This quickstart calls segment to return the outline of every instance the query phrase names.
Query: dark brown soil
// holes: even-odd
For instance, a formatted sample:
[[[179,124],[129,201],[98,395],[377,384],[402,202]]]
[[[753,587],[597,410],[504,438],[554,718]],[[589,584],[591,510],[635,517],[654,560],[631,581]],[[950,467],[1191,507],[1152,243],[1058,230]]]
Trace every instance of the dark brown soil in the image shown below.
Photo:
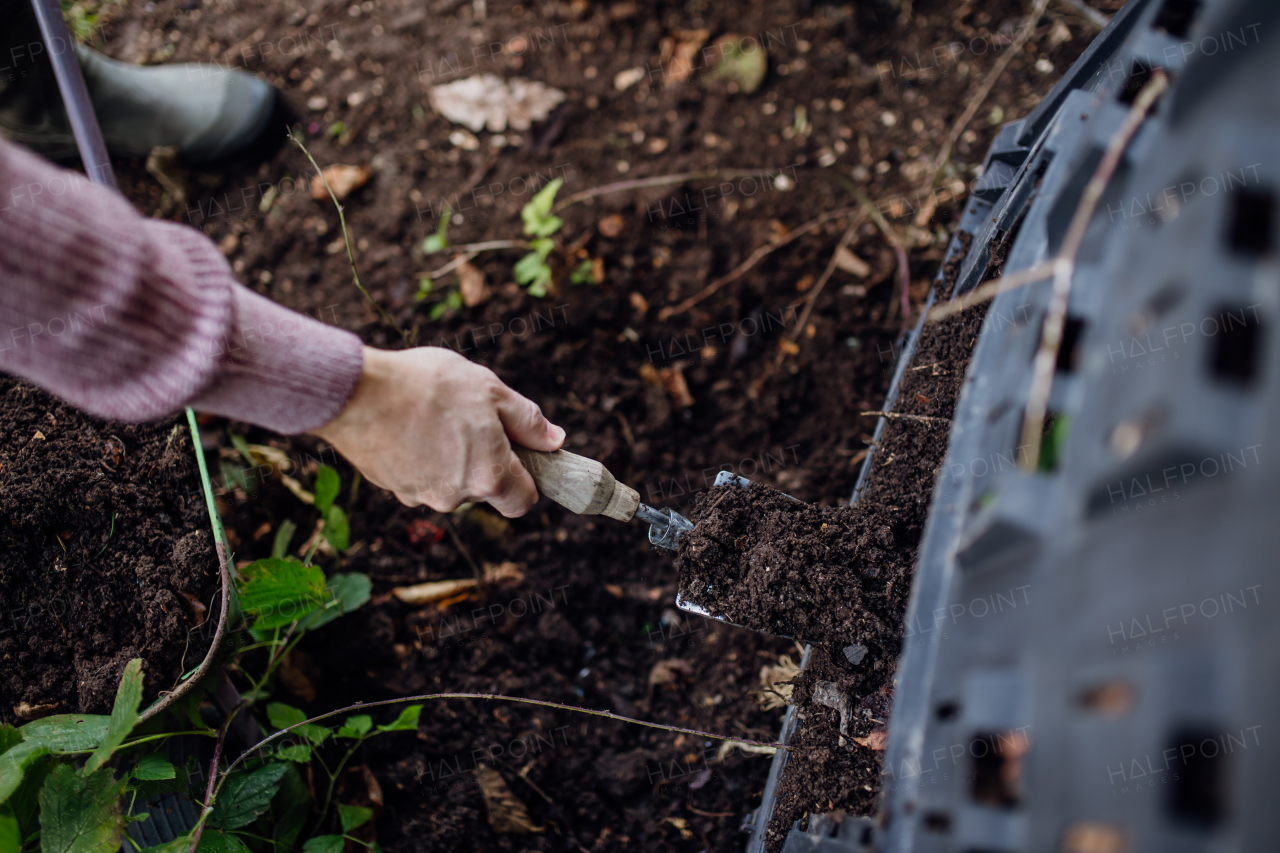
[[[890,526],[857,507],[825,507],[803,504],[766,485],[753,484],[745,488],[728,486],[700,495],[691,516],[696,526],[682,537],[676,564],[682,596],[708,610],[713,616],[759,631],[840,646],[875,644],[896,655],[898,638],[895,632],[884,643],[886,626],[901,622],[902,604],[908,586],[898,582],[896,596],[883,595],[892,578],[882,572],[895,546]]]
[[[214,613],[220,575],[189,433],[183,416],[140,426],[93,419],[32,387],[0,375],[0,619],[0,721],[19,724],[17,705],[44,706],[39,713],[109,713],[125,663],[138,656],[144,660],[146,701],[174,685],[205,656],[213,632],[195,630],[207,613]]]
[[[939,420],[891,419],[884,429],[862,497],[854,509],[862,509],[868,522],[886,525],[897,548],[881,569],[892,578],[886,587],[898,585],[897,608],[886,620],[892,654],[877,661],[874,646],[854,674],[835,645],[816,648],[794,688],[803,717],[793,743],[820,746],[817,750],[797,750],[786,766],[779,788],[777,808],[768,830],[768,851],[776,853],[793,822],[807,815],[842,809],[854,814],[874,814],[880,789],[880,752],[864,746],[833,747],[830,733],[837,717],[835,710],[809,702],[814,684],[820,681],[834,682],[858,708],[883,701],[891,692],[903,630],[906,597],[935,484],[945,458],[950,424],[968,363],[986,312],[985,304],[935,325],[927,325],[900,387],[895,412]],[[872,714],[855,714],[858,737],[883,728],[889,713],[887,705]],[[940,289],[950,292],[959,263]],[[860,677],[870,664],[870,676]]]
[[[788,245],[690,311],[659,322],[656,315],[732,269],[778,234],[852,201],[819,163],[855,179],[909,241],[911,297],[918,310],[940,261],[959,205],[944,199],[928,228],[910,228],[923,167],[1001,52],[992,41],[1025,14],[1024,3],[918,0],[910,17],[892,2],[572,2],[528,4],[488,0],[483,22],[470,2],[288,0],[273,4],[218,0],[128,0],[106,28],[106,52],[125,61],[216,61],[245,68],[276,84],[301,116],[300,134],[320,164],[370,165],[374,178],[344,203],[362,277],[372,294],[424,343],[449,346],[490,367],[569,431],[569,449],[600,460],[655,506],[685,507],[725,468],[821,507],[847,503],[873,424],[860,413],[880,408],[896,360],[895,255],[869,222],[850,247],[872,267],[866,279],[839,271],[821,294],[792,354],[754,400],[746,393],[766,372],[848,222],[837,219]],[[684,616],[673,608],[677,577],[669,559],[648,551],[642,529],[542,506],[508,527],[454,518],[458,539],[410,536],[411,523],[447,521],[364,486],[351,506],[353,548],[341,568],[371,574],[374,602],[309,638],[281,695],[312,711],[432,689],[494,691],[565,702],[761,740],[776,738],[781,713],[756,706],[760,667],[794,648],[791,642]],[[735,752],[721,762],[695,739],[568,714],[474,702],[427,706],[415,749],[372,742],[360,759],[381,783],[387,803],[374,822],[379,843],[391,853],[477,850],[728,851],[741,849],[740,817],[759,802],[769,761]],[[353,288],[334,209],[294,188],[311,172],[302,153],[288,145],[264,163],[245,163],[213,176],[187,175],[189,198],[179,203],[139,162],[119,164],[122,189],[145,210],[194,224],[220,243],[242,279],[276,301],[391,347],[399,342]],[[451,243],[520,237],[520,208],[540,180],[565,176],[561,196],[623,180],[719,168],[779,170],[795,165],[795,190],[713,179],[611,194],[565,209],[561,241],[604,263],[605,281],[578,287],[561,274],[554,294],[538,301],[511,283],[515,250],[475,258],[492,291],[489,300],[430,319],[428,311],[456,285],[444,275],[423,304],[413,301],[418,275],[450,260],[418,250],[446,199],[455,211]],[[1079,18],[1054,6],[1033,40],[1034,51],[1015,59],[952,155],[959,179],[969,181],[998,124],[1027,114],[1093,35]],[[474,150],[450,142],[458,128],[432,113],[423,87],[483,73],[538,80],[566,91],[567,103],[529,131],[479,137]],[[701,27],[711,35],[773,33],[765,84],[753,96],[655,76],[619,93],[613,82],[620,70],[658,67],[662,39]],[[266,555],[282,518],[311,531],[316,519],[270,472],[247,495],[226,482],[221,503],[240,561]],[[516,561],[526,576],[520,587],[446,609],[412,608],[386,596],[396,584],[472,575],[464,549],[476,562]],[[544,833],[494,834],[473,771],[498,746],[494,763]],[[681,371],[695,403],[681,406],[648,369]],[[315,442],[248,431],[250,439],[318,457]],[[219,422],[210,422],[206,439],[229,466],[241,466]],[[908,572],[913,556],[893,513],[894,572]],[[858,667],[885,681],[894,663],[887,653]],[[532,734],[541,748],[512,758],[511,741]],[[520,37],[529,45],[520,57],[488,48]],[[953,60],[930,51],[959,41],[974,46]],[[649,686],[657,665],[674,680]],[[558,602],[531,611],[530,595]],[[1053,61],[1052,74],[1033,69],[1041,57]],[[616,214],[622,230],[600,227]],[[1054,41],[1059,21],[1070,38]]]

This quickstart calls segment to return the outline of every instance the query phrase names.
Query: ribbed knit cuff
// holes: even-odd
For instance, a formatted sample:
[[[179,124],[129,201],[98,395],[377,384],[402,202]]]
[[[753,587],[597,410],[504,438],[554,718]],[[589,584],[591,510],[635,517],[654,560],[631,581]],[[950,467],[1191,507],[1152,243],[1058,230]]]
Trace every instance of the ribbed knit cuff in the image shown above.
[[[221,342],[220,364],[213,382],[190,403],[193,408],[257,424],[284,434],[298,434],[324,425],[339,414],[355,390],[362,369],[362,345],[358,336],[287,309],[237,283],[232,294],[232,319],[227,337]]]

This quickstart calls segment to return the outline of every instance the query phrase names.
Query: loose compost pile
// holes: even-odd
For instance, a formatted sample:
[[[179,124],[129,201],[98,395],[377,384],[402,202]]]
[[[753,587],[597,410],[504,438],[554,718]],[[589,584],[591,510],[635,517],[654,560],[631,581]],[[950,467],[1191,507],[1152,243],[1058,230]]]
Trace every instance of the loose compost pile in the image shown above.
[[[680,576],[680,594],[729,622],[769,633],[843,645],[864,645],[884,633],[887,619],[902,618],[886,605],[881,568],[889,562],[894,543],[890,525],[857,507],[826,507],[801,503],[766,485],[754,483],[746,487],[727,486],[699,495],[691,515],[696,527],[682,537],[675,566]]]
[[[213,635],[220,584],[217,558],[185,416],[139,426],[93,419],[31,386],[0,375],[0,620],[0,722],[14,724],[55,713],[109,713],[126,662],[139,656],[144,661],[146,699],[171,688],[204,658]]]

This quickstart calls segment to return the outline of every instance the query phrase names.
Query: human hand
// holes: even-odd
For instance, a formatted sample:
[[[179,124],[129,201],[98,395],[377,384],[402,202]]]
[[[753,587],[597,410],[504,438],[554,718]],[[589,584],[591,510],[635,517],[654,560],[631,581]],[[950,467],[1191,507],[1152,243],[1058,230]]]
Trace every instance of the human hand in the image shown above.
[[[493,372],[443,347],[422,347],[398,352],[364,347],[361,379],[345,409],[333,420],[313,432],[338,449],[371,483],[391,491],[407,506],[425,505],[447,513],[467,501],[486,501],[506,517],[519,517],[528,511],[539,498],[534,482],[512,450],[511,442],[546,453],[559,449],[565,438],[564,430],[548,422],[537,405],[503,384]]]

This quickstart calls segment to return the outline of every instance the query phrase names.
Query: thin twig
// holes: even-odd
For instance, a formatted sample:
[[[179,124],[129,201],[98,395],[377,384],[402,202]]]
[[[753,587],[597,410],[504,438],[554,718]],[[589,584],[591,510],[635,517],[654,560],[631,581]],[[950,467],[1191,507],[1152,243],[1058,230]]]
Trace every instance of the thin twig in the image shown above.
[[[716,818],[733,817],[738,813],[732,812],[709,812],[701,810],[686,803],[685,808],[691,812],[700,816]]]
[[[1096,207],[1120,162],[1125,150],[1157,99],[1168,88],[1168,77],[1158,68],[1153,71],[1151,79],[1140,91],[1123,123],[1110,140],[1105,153],[1081,196],[1054,266],[1054,283],[1042,330],[1040,344],[1033,363],[1033,374],[1022,426],[1021,444],[1030,450],[1023,459],[1024,470],[1035,471],[1039,466],[1041,438],[1052,382],[1063,334],[1074,273],[1075,260]]]
[[[1087,5],[1081,0],[1059,0],[1065,5],[1069,6],[1097,28],[1102,29],[1106,27],[1110,22],[1111,18],[1092,8]]]
[[[446,529],[449,533],[455,545],[473,570],[474,577],[483,584],[485,581],[485,575],[479,566],[475,561],[457,533],[451,520],[447,515],[442,518]]]
[[[1036,23],[1044,13],[1050,0],[1035,0],[1035,4],[1010,48],[999,58],[968,103],[964,111],[954,124],[935,160],[931,174],[925,188],[929,193],[929,198],[922,206],[915,219],[917,227],[925,227],[936,211],[936,200],[932,192],[948,162],[954,146],[1012,60],[1020,53],[1026,42],[1034,32]]]
[[[298,146],[316,170],[338,212],[345,245],[355,285],[368,302],[372,305],[381,316],[383,320],[399,333],[406,347],[412,345],[408,333],[395,322],[384,308],[366,290],[360,280],[354,257],[354,252],[345,221],[344,209],[320,167],[305,145],[289,129],[287,133],[289,139]]]
[[[934,422],[951,423],[951,419],[931,416],[925,416],[901,413],[881,411],[869,411],[867,412],[862,412],[861,416],[866,417],[873,416],[884,417],[888,419],[897,419],[912,420],[926,422]]]
[[[672,185],[683,183],[687,181],[711,178],[765,177],[769,174],[767,169],[746,170],[736,169],[714,169],[705,171],[681,173],[622,181],[587,189],[563,199],[555,205],[552,212],[559,212],[572,205],[599,196],[633,189]],[[780,171],[790,167],[781,167]]]
[[[604,711],[583,708],[560,703],[498,694],[474,693],[439,693],[421,695],[356,704],[331,711],[286,727],[270,735],[245,752],[229,765],[223,775],[227,776],[242,762],[252,754],[298,727],[315,723],[340,714],[388,705],[444,699],[477,699],[505,701],[560,709],[663,730],[719,740],[778,749],[793,750],[786,744],[742,739],[698,730],[640,720]]]
[[[910,308],[909,287],[910,281],[909,264],[905,246],[896,232],[885,218],[877,205],[872,202],[858,186],[846,180],[841,180],[859,202],[863,210],[868,213],[894,251],[897,261],[903,332],[909,324]]]
[[[188,853],[196,853],[202,833],[209,815],[212,811],[215,792],[215,784],[218,778],[217,768],[221,757],[225,739],[231,723],[243,703],[240,703],[230,711],[219,730],[210,766],[209,777],[206,788],[206,793],[201,816],[193,834]]]
[[[806,300],[804,308],[794,328],[787,338],[793,347],[805,326],[819,295],[835,271],[841,251],[846,249],[856,235],[857,229],[865,219],[866,212],[865,207],[845,231],[818,281],[813,287]],[[755,399],[764,386],[781,365],[787,354],[787,348],[780,344],[772,362],[752,385],[749,394],[750,398]]]
[[[483,252],[488,251],[506,249],[529,249],[529,243],[524,240],[494,240],[460,245],[452,248],[453,251],[464,253],[435,271],[415,273],[417,277],[425,277],[434,279],[444,275]]]
[[[433,281],[475,258],[480,253],[477,251],[471,251],[456,256],[453,260],[435,270],[427,272],[420,272],[415,274],[417,278],[426,278]]]
[[[865,207],[845,231],[826,268],[818,281],[813,287],[805,302],[804,308],[796,325],[789,337],[793,344],[797,340],[810,315],[818,297],[833,274],[839,260],[840,253],[848,248],[856,234],[857,228],[864,222],[866,212]],[[781,363],[781,355],[776,362]]]
[[[677,314],[685,312],[726,285],[738,279],[769,254],[803,236],[826,222],[855,212],[858,208],[841,208],[821,215],[789,232],[777,241],[766,245],[758,249],[745,261],[729,273],[713,281],[696,294],[676,305],[663,308],[657,315],[658,321],[664,321]]]
[[[992,280],[949,302],[935,307],[928,313],[928,322],[935,323],[995,297],[1000,294],[1049,277],[1053,274],[1055,261],[1044,261],[1031,268]]]

